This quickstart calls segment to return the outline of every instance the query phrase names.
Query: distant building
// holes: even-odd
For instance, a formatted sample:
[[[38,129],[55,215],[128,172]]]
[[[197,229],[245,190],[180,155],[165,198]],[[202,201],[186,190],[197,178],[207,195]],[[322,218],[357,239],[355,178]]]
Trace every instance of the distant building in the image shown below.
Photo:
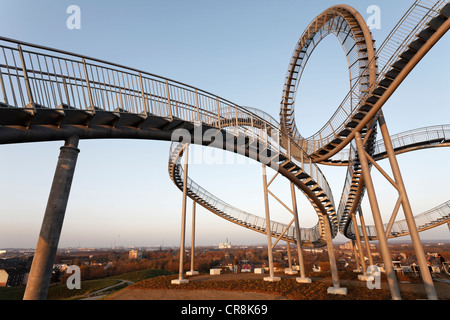
[[[9,276],[7,272],[3,269],[0,269],[0,287],[6,287],[7,281]]]
[[[142,258],[142,252],[140,252],[137,250],[130,250],[129,253],[129,260],[136,260],[140,261]]]
[[[352,241],[350,241],[346,243],[339,246],[340,249],[343,250],[353,250],[353,246]]]
[[[228,242],[228,238],[225,243],[219,243],[219,249],[227,249],[231,248],[231,244],[229,243]]]
[[[10,268],[6,268],[4,269],[0,269],[0,287],[6,287],[19,286],[25,284],[26,282],[28,272],[27,271],[23,269]]]
[[[352,241],[348,241],[348,242],[339,246],[340,249],[343,250],[353,250],[353,246]],[[370,244],[370,248],[371,250],[375,250],[376,248],[377,247],[373,244]],[[365,244],[362,245],[365,247]]]

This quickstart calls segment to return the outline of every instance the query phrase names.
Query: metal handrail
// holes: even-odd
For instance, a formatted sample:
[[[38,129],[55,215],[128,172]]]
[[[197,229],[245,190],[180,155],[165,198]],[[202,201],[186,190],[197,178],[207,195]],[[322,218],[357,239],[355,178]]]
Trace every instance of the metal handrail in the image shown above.
[[[415,216],[415,222],[417,226],[417,231],[424,231],[437,226],[445,223],[450,220],[450,200],[440,205]],[[394,222],[388,236],[391,238],[396,237],[404,236],[409,234],[407,223],[405,219]],[[375,226],[371,225],[366,227],[367,234],[370,240],[374,240],[378,239],[376,231]],[[353,235],[355,231],[353,225],[350,225],[351,232]],[[388,226],[388,223],[384,223],[384,229],[386,230]],[[362,232],[362,227],[358,226],[359,231]]]
[[[194,196],[191,196],[195,201],[201,203],[202,201],[207,202],[211,211],[220,217],[231,221],[242,226],[249,227],[262,233],[266,232],[267,223],[265,218],[246,212],[231,205],[217,197],[195,182],[188,175],[187,180],[187,189],[188,195],[191,191]],[[171,178],[181,190],[184,184],[183,177],[183,164],[184,160],[183,157],[179,156],[184,144],[180,143],[172,143],[169,152],[169,173],[171,173]],[[285,240],[295,242],[297,238],[295,228],[286,224],[271,220],[270,228],[273,235],[280,236],[282,233]],[[320,246],[325,244],[320,242],[322,233],[320,229],[320,222],[313,227],[309,228],[300,228],[300,232],[303,243],[312,243],[319,242]],[[177,169],[176,176],[172,175],[175,170],[175,166]]]
[[[188,85],[132,68],[77,54],[0,37],[0,78],[3,96],[2,107],[29,110],[33,112],[42,109],[52,109],[60,111],[70,108],[92,112],[105,111],[120,113],[133,113],[143,117],[154,116],[166,118],[170,120],[178,119],[196,124],[202,124],[235,134],[250,136],[267,149],[289,158],[316,182],[328,197],[332,204],[323,214],[335,215],[332,193],[327,181],[319,168],[297,144],[285,133],[280,130],[279,125],[270,115],[259,110],[251,108],[247,109],[222,98]],[[332,229],[338,229],[335,224]]]
[[[419,128],[392,135],[391,138],[394,150],[408,149],[417,146],[421,146],[425,147],[432,143],[436,143],[450,141],[450,124],[443,125],[438,125]],[[350,149],[348,148],[342,150],[337,154],[328,160],[333,162],[348,163],[348,159],[352,159],[355,157],[350,155]],[[378,140],[374,145],[374,153],[373,158],[377,160],[386,152],[383,140]]]

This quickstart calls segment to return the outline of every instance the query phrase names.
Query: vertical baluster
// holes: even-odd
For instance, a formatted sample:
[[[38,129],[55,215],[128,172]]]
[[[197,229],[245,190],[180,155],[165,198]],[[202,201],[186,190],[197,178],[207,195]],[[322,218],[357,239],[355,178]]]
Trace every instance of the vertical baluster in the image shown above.
[[[94,107],[93,99],[92,96],[91,89],[88,76],[87,68],[86,63],[84,58],[83,57],[82,61],[84,69],[86,83],[88,92],[88,96],[90,105],[89,108],[93,109]],[[84,90],[83,91],[84,93]]]
[[[172,122],[173,120],[173,118],[171,104],[170,94],[168,80],[165,81],[166,87],[166,91],[167,97],[166,95],[167,100],[169,113],[170,119]]]
[[[29,82],[28,76],[24,59],[22,49],[20,45],[18,45],[19,54],[22,66],[22,69],[24,77],[25,84],[29,101],[29,104],[26,106],[29,107],[30,106],[34,113],[35,110],[34,101]]]

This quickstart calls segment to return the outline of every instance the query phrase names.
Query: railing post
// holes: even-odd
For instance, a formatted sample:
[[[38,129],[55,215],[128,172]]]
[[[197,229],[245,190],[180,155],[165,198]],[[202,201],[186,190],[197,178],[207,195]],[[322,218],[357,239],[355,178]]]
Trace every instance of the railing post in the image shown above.
[[[217,96],[216,100],[217,104],[217,116],[218,126],[219,130],[221,130],[221,126],[220,113],[219,100]]]
[[[239,127],[238,116],[238,112],[236,104],[235,106],[236,122],[236,135],[239,135]]]
[[[34,113],[35,109],[35,108],[33,96],[32,94],[28,76],[27,74],[25,61],[24,58],[22,49],[19,43],[18,48],[18,49],[22,66],[22,70],[23,72],[25,84],[29,101],[29,103],[27,106],[27,108],[30,104]]]
[[[201,124],[201,120],[200,116],[199,107],[198,92],[196,88],[195,90],[196,106],[198,121],[199,121],[199,125]]]
[[[9,105],[6,92],[3,79],[1,69],[0,70],[0,83],[2,91],[5,104]]]
[[[68,90],[67,85],[67,83],[64,76],[62,79],[63,80],[63,84],[65,93],[67,99],[67,103],[69,107],[70,105],[70,99]]]
[[[91,91],[87,69],[86,63],[84,58],[83,57],[82,61],[84,69],[85,77],[87,86],[89,102],[90,104],[90,109],[94,110],[94,106],[93,99]]]
[[[250,115],[251,119],[252,134],[252,138],[255,139],[254,132],[254,123],[253,116],[252,114]]]
[[[149,110],[147,100],[145,98],[145,94],[144,90],[142,76],[140,72],[139,75],[141,90],[142,98],[144,110],[147,116],[149,114]]]
[[[173,121],[173,118],[171,105],[170,94],[168,80],[165,81],[166,85],[166,90],[168,106],[169,111],[170,121]]]

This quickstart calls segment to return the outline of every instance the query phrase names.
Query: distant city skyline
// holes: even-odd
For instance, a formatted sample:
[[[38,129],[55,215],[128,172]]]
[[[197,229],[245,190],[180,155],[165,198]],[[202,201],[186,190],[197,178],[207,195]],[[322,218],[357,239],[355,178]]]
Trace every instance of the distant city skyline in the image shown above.
[[[208,91],[243,106],[256,107],[269,113],[278,121],[282,88],[290,57],[300,36],[311,20],[325,9],[341,2],[328,0],[318,2],[298,1],[134,1],[130,3],[119,1],[62,1],[0,0],[0,35],[6,37],[95,57],[173,79]],[[139,246],[152,245],[179,246],[182,194],[169,178],[167,166],[170,143],[165,141],[107,140],[82,140],[59,247],[110,247],[119,235],[124,246]],[[0,146],[0,248],[32,248],[36,245],[60,147],[64,144],[60,141],[4,145]],[[421,127],[448,123],[450,112],[447,100],[450,84],[444,78],[450,71],[447,54],[450,50],[448,33],[419,64],[383,108],[391,134]],[[297,125],[304,136],[314,133],[328,120],[348,91],[348,71],[344,54],[335,39],[329,37],[320,44],[309,61],[299,88],[299,106],[296,112]],[[192,164],[189,168],[190,176],[213,194],[234,206],[264,218],[263,190],[260,164],[233,154],[231,164]],[[412,152],[397,156],[415,215],[419,214],[450,199],[447,185],[450,180],[449,149],[441,148]],[[267,236],[243,228],[221,219],[197,204],[196,246],[218,244],[227,238],[234,244],[265,244]],[[381,28],[372,30],[378,47],[414,1],[393,2],[384,0],[364,1],[349,0],[343,2],[354,7],[367,19],[367,7],[374,4],[381,8]],[[374,180],[384,221],[388,221],[396,200],[388,183],[375,171]],[[332,189],[336,207],[339,203],[347,168],[320,165]],[[314,227],[318,219],[308,200],[298,191],[300,222],[301,227]],[[419,234],[423,240],[449,240],[450,230],[445,224]],[[74,3],[81,9],[81,29],[69,29],[66,23],[69,15],[65,10]],[[276,221],[288,223],[290,218],[280,205],[271,200],[271,216]],[[289,203],[289,183],[281,178],[274,185],[281,198]],[[214,152],[217,157],[231,157],[223,151],[191,146],[192,156],[197,152]],[[192,201],[188,200],[186,245],[190,245],[190,234]],[[363,206],[367,224],[373,224],[367,198],[363,198]],[[421,176],[431,168],[440,168],[433,175]],[[343,243],[348,240],[340,233],[334,241]],[[380,165],[388,171],[387,160],[381,160]],[[436,61],[444,62],[436,69]],[[403,121],[406,112],[409,121]]]

